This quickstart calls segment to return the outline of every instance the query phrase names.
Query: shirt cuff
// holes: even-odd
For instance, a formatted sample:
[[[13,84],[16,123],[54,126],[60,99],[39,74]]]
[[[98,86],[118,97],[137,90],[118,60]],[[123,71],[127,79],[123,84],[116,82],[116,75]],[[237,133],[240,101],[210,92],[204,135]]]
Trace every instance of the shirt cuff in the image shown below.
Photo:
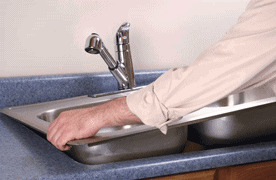
[[[154,92],[154,87],[152,83],[144,88],[127,96],[127,104],[130,111],[140,118],[140,119],[145,125],[154,126],[160,129],[163,134],[167,134],[167,125],[166,121],[168,120],[168,111],[166,107],[161,103],[160,102],[158,98]]]

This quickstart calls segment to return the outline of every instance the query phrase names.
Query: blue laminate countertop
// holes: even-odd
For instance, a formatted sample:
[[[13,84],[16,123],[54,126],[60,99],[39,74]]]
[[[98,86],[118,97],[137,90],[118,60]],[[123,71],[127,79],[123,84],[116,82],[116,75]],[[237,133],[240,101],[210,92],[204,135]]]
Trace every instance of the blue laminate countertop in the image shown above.
[[[110,179],[135,179],[160,176],[175,174],[208,169],[226,166],[237,165],[276,159],[276,141],[254,144],[208,150],[155,157],[106,164],[96,165],[89,165],[81,164],[73,160],[65,154],[54,147],[46,140],[41,137],[25,126],[5,115],[0,114],[0,179]],[[20,77],[14,78],[0,78],[0,108],[34,103],[85,95],[91,95],[96,93],[116,90],[116,81],[108,74],[104,73],[100,74],[61,75],[53,76]],[[136,77],[137,85],[144,85],[153,81],[165,71],[141,71],[136,73]]]

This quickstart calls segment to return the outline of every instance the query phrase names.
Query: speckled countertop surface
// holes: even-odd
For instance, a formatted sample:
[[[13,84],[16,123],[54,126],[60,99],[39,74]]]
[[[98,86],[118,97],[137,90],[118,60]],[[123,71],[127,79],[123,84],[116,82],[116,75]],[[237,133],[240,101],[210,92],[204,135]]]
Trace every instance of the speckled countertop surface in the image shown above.
[[[0,179],[110,179],[135,179],[160,176],[203,170],[219,167],[243,164],[271,160],[276,159],[276,141],[266,142],[255,144],[223,148],[155,157],[97,165],[87,165],[81,164],[73,160],[65,154],[54,147],[47,141],[39,136],[28,128],[14,120],[0,113]],[[67,98],[84,95],[91,95],[96,93],[116,90],[116,81],[108,74],[90,74],[68,75],[4,78],[0,78],[0,108],[34,103]],[[142,71],[136,73],[137,86],[144,85],[153,81],[165,71]]]

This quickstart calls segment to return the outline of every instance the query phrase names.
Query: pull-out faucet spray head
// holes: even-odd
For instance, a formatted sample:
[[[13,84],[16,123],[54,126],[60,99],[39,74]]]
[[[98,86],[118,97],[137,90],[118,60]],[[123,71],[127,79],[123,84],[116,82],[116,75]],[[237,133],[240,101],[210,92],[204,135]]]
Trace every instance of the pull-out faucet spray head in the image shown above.
[[[110,71],[114,76],[117,80],[119,84],[119,89],[126,89],[128,86],[128,79],[123,68],[119,66],[118,67],[118,62],[113,59],[113,58],[105,47],[104,44],[98,34],[94,33],[92,33],[87,39],[85,45],[85,51],[92,54],[100,54],[101,56],[107,64]]]
[[[108,66],[111,70],[117,67],[118,65],[118,64],[109,53],[107,49],[105,48],[104,44],[98,34],[94,33],[93,33],[87,38],[85,46],[85,51],[92,54],[100,54]]]
[[[85,51],[92,54],[96,54],[100,53],[100,49],[102,48],[102,41],[98,34],[94,33],[93,33],[87,38],[85,46]]]

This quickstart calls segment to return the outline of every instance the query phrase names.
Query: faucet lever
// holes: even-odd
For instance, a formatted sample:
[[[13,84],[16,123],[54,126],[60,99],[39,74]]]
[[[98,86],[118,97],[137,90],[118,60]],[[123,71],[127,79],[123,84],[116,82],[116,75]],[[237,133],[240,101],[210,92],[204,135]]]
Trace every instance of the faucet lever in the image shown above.
[[[121,25],[118,30],[116,35],[117,43],[118,44],[129,44],[129,35],[130,23],[125,23]]]
[[[128,87],[128,89],[131,89],[135,87],[135,81],[134,72],[131,54],[129,42],[129,35],[130,23],[126,22],[120,26],[116,34],[117,51],[118,57],[119,66],[120,66],[124,69],[129,82]]]

